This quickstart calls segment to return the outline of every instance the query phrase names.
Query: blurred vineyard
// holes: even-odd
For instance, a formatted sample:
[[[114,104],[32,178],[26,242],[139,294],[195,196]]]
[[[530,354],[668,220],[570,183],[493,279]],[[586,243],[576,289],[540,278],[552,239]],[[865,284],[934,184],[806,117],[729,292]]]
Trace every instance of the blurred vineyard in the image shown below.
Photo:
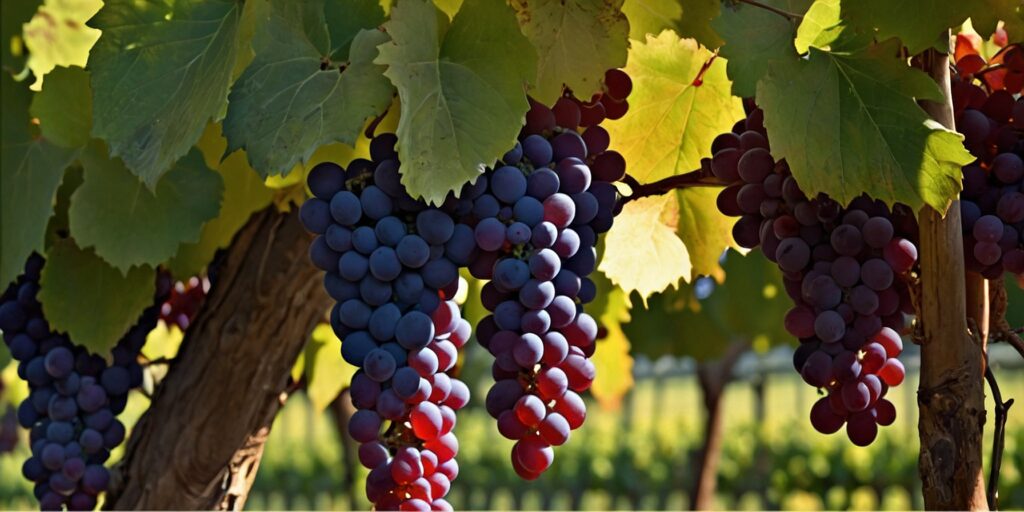
[[[703,437],[704,411],[691,360],[665,359],[653,364],[640,359],[635,370],[636,384],[616,411],[592,405],[586,428],[574,432],[574,442],[563,447],[551,471],[534,483],[518,480],[507,461],[510,442],[498,436],[493,421],[478,404],[458,417],[461,474],[452,489],[451,502],[457,509],[536,510],[685,509]],[[775,509],[822,509],[897,510],[922,508],[917,469],[918,442],[915,405],[916,363],[909,360],[908,384],[889,392],[901,415],[894,425],[881,431],[878,441],[866,449],[854,447],[840,434],[828,437],[814,432],[804,415],[817,394],[784,366],[786,350],[776,350],[766,356],[748,355],[737,368],[738,380],[727,388],[724,406],[724,439],[718,479],[717,508],[748,510]],[[364,473],[355,461],[348,458],[331,413],[317,414],[303,395],[293,396],[277,419],[247,508],[253,510],[368,509],[361,489]],[[1024,413],[1011,409],[1001,483],[1001,504],[1004,509],[1024,509]],[[23,442],[15,453],[0,457],[0,509],[34,509],[29,485],[17,476],[26,448]],[[1024,398],[1024,369],[1013,356],[995,360],[1004,396]],[[146,398],[136,395],[127,414],[136,416],[144,409]],[[487,390],[485,379],[472,390],[481,398]],[[989,456],[991,427],[988,423],[985,456]]]

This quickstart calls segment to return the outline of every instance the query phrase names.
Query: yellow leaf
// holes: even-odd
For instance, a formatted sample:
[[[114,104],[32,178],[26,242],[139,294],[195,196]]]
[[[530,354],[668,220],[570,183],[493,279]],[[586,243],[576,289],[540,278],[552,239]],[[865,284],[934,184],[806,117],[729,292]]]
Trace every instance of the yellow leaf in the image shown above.
[[[628,100],[630,107],[628,115],[605,124],[611,140],[611,147],[622,154],[628,164],[628,173],[643,183],[698,169],[701,157],[710,157],[711,141],[721,133],[729,131],[732,125],[743,116],[741,100],[731,95],[731,84],[726,76],[724,59],[717,57],[703,74],[701,85],[694,85],[704,65],[713,59],[713,54],[691,39],[681,39],[670,29],[655,37],[647,36],[645,43],[633,41],[625,70],[632,80],[633,88]]]
[[[305,351],[305,372],[307,383],[307,394],[315,411],[319,412],[325,410],[330,404],[350,382],[357,369],[343,360],[340,354],[341,343],[328,324],[319,324],[314,330]]]
[[[607,300],[605,310],[599,313],[599,322],[607,331],[607,336],[599,340],[592,360],[596,369],[596,377],[590,391],[604,409],[615,410],[620,407],[622,398],[634,385],[632,371],[634,361],[630,353],[631,345],[621,327],[621,322],[629,322],[629,305],[625,294],[620,288],[614,288],[607,292]]]
[[[184,337],[182,330],[176,325],[168,326],[165,322],[159,321],[156,326],[147,336],[146,342],[143,348],[143,354],[147,359],[152,360],[162,358],[174,358],[177,354]]]
[[[654,196],[628,202],[618,216],[612,229],[606,234],[604,255],[598,268],[614,283],[628,293],[636,290],[646,302],[647,297],[677,283],[680,278],[690,278],[692,266],[687,248],[676,234],[676,228],[679,218],[678,202],[673,194]]]
[[[44,75],[57,66],[68,67],[72,66],[85,67],[92,47],[100,37],[102,31],[86,26],[86,22],[99,11],[103,4],[102,0],[46,0],[32,19],[23,28],[25,44],[29,51],[27,64],[37,79],[32,86],[32,90],[41,90]]]
[[[27,382],[19,377],[17,371],[18,363],[15,361],[10,361],[0,374],[0,384],[2,384],[3,392],[1,398],[5,401],[16,407],[28,396],[29,392]]]

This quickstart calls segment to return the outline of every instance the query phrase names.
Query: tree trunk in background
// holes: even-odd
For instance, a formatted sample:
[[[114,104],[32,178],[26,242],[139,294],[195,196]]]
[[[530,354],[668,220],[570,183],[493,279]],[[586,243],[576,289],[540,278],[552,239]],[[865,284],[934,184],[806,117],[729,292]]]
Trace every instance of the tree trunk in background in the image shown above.
[[[272,207],[255,214],[239,232],[216,268],[217,278],[205,304],[188,331],[179,352],[153,398],[152,403],[133,430],[122,462],[116,466],[105,507],[116,509],[204,509],[241,510],[254,479],[272,423],[286,396],[289,374],[310,333],[330,304],[321,286],[320,272],[310,262],[307,255],[310,238],[298,221],[297,209],[282,215]]]
[[[719,361],[698,363],[697,374],[703,397],[706,414],[703,446],[698,459],[697,476],[690,494],[690,508],[694,510],[707,510],[713,508],[717,481],[717,469],[721,453],[722,439],[722,400],[726,385],[732,380],[732,370],[737,360],[749,347],[748,342],[734,342],[727,348],[725,353]]]
[[[921,298],[918,312],[921,323],[921,374],[918,393],[920,452],[919,467],[925,504],[927,509],[987,510],[982,463],[982,437],[985,414],[981,336],[972,337],[967,326],[967,293],[965,281],[958,276],[965,276],[959,203],[954,202],[944,218],[929,206],[920,211],[921,277]],[[946,100],[943,104],[925,102],[924,106],[933,119],[952,129],[954,124],[949,82],[948,55],[932,51],[926,55],[930,73],[943,90]]]

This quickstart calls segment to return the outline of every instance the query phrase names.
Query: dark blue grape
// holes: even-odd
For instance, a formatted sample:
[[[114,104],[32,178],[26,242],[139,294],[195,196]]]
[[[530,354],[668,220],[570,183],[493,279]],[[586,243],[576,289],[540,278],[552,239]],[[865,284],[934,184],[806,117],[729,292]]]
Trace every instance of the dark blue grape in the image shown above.
[[[558,135],[552,140],[551,145],[554,161],[560,161],[569,158],[576,158],[583,161],[587,156],[587,148],[585,143],[580,135],[573,131],[567,131]]]
[[[359,299],[350,299],[340,304],[339,309],[342,323],[353,329],[365,329],[367,326],[372,313],[372,309]]]
[[[514,222],[506,228],[506,238],[512,245],[521,245],[526,243],[530,240],[532,233],[530,227],[524,223],[520,222]]]
[[[530,269],[526,263],[517,259],[508,258],[499,261],[495,267],[494,276],[494,282],[502,289],[508,291],[518,291],[530,278]]]
[[[359,252],[367,256],[379,246],[378,240],[373,228],[366,226],[360,226],[353,231],[352,236],[352,243],[354,248]]]
[[[368,377],[377,382],[383,382],[389,379],[393,376],[397,366],[394,357],[387,351],[379,348],[375,348],[369,352],[363,362],[362,366]]]
[[[324,286],[329,296],[337,302],[343,302],[350,299],[359,297],[359,292],[358,285],[330,272],[326,272],[324,278]]]
[[[397,305],[388,303],[381,306],[374,310],[369,318],[368,325],[368,329],[371,335],[379,341],[384,342],[394,337],[396,326],[402,315],[401,311]]]
[[[355,282],[360,280],[365,277],[368,271],[368,259],[364,256],[354,251],[350,251],[343,254],[338,261],[338,270],[341,276],[350,281]]]
[[[454,263],[460,266],[464,266],[468,265],[475,254],[476,244],[475,237],[473,229],[464,224],[459,224],[454,228],[452,236],[445,245],[445,256]]]
[[[377,237],[381,244],[391,247],[395,247],[402,238],[406,235],[407,231],[405,223],[398,218],[393,216],[389,216],[380,220],[374,228]]]
[[[109,450],[114,448],[120,444],[124,440],[126,432],[124,425],[119,421],[115,419],[108,429],[103,432],[104,447]]]
[[[324,237],[327,244],[332,250],[342,253],[352,249],[352,231],[348,228],[336,224],[332,224],[328,228]]]
[[[49,424],[46,431],[46,436],[50,441],[62,444],[68,443],[73,439],[74,433],[74,429],[70,422],[62,421],[54,421]]]
[[[510,166],[505,166],[499,168],[494,171],[490,178],[491,190],[496,197],[507,204],[515,204],[519,199],[525,195],[527,188],[527,179],[518,168]]]
[[[372,275],[382,281],[389,281],[393,280],[399,276],[402,270],[402,265],[394,249],[385,246],[379,247],[371,253],[369,260],[369,268]]]
[[[519,329],[524,311],[522,306],[517,301],[507,300],[499,304],[494,311],[494,318],[498,327],[504,330],[515,330]]]
[[[419,268],[426,264],[430,256],[430,246],[423,238],[415,234],[410,234],[402,238],[396,247],[397,257],[403,265],[409,268]]]
[[[0,330],[7,332],[15,332],[20,330],[25,324],[26,320],[26,316],[23,310],[16,302],[4,302],[0,307]]]
[[[378,347],[370,335],[365,331],[356,331],[346,336],[342,339],[341,354],[343,359],[348,363],[354,366],[361,366],[369,353]]]
[[[105,369],[101,376],[101,382],[103,387],[109,395],[123,395],[127,393],[129,389],[129,385],[130,377],[128,372],[124,367],[116,366]]]
[[[374,172],[374,183],[382,190],[392,198],[400,198],[405,196],[405,190],[401,183],[401,177],[399,171],[399,165],[397,161],[391,159],[382,161],[377,166]]]
[[[417,303],[424,290],[424,285],[422,277],[417,273],[409,272],[405,272],[398,277],[394,284],[395,295],[399,302],[406,305],[412,305]]]
[[[326,201],[315,198],[311,198],[303,203],[300,209],[299,215],[302,223],[308,231],[319,234],[324,234],[332,223],[332,218],[329,205]]]
[[[514,148],[505,153],[502,158],[502,162],[508,165],[514,165],[518,163],[522,159],[523,155],[523,149],[520,143],[518,141]]]
[[[110,475],[107,469],[100,465],[91,465],[87,467],[82,479],[83,489],[88,492],[96,494],[105,490],[109,484]]]
[[[505,241],[506,230],[504,224],[496,218],[491,217],[482,220],[476,227],[474,233],[477,244],[483,251],[495,251],[501,248]]]
[[[91,428],[84,429],[79,438],[79,442],[85,454],[90,455],[97,453],[103,449],[103,437],[100,432]]]
[[[489,194],[484,194],[477,198],[474,202],[472,211],[475,216],[481,219],[497,216],[501,206],[497,199],[493,196]]]
[[[407,366],[396,371],[392,380],[392,388],[398,397],[406,400],[413,396],[419,388],[420,382],[420,375],[412,368]]]
[[[12,337],[8,346],[12,356],[15,360],[22,361],[30,360],[36,353],[36,343],[28,334],[20,333]]]
[[[362,191],[360,198],[361,207],[366,216],[374,220],[378,220],[390,215],[393,209],[393,204],[391,199],[386,193],[376,186],[371,185]]]
[[[343,190],[335,194],[330,201],[330,212],[335,221],[344,226],[352,226],[356,224],[362,216],[362,208],[359,197],[348,191]]]
[[[74,399],[58,395],[52,396],[49,404],[47,413],[52,420],[59,421],[69,421],[73,419],[78,412],[78,408]]]
[[[534,279],[530,279],[521,288],[518,296],[521,303],[526,307],[532,309],[542,309],[548,306],[555,297],[556,289],[556,285],[549,281],[541,281]],[[567,271],[559,272],[560,276]]]
[[[522,141],[523,156],[527,159],[536,167],[542,167],[547,165],[552,161],[553,152],[551,144],[543,137],[539,135],[530,135]]]
[[[341,255],[330,248],[323,236],[317,236],[314,240],[310,247],[309,253],[310,259],[317,268],[327,271],[333,271],[338,264]]]
[[[453,233],[455,225],[451,217],[440,210],[434,209],[428,209],[419,213],[416,218],[416,228],[418,233],[424,240],[433,245],[438,245],[443,244],[449,240]]]
[[[442,258],[430,262],[425,265],[423,269],[422,276],[425,284],[430,287],[437,289],[443,288],[453,282],[458,278],[458,269],[452,262]]]
[[[400,345],[409,350],[415,350],[426,346],[434,338],[434,326],[431,317],[424,313],[417,311],[412,311],[405,314],[399,321],[396,327],[395,337]]]
[[[360,296],[369,306],[379,306],[390,301],[393,295],[393,291],[390,284],[379,280],[371,276],[366,276],[360,282]]]

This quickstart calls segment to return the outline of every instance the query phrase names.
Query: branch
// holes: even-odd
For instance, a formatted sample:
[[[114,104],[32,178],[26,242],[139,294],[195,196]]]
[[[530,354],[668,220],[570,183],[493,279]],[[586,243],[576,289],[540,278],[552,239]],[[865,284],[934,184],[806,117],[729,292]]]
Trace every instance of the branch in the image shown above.
[[[766,4],[764,4],[756,0],[736,0],[741,3],[744,3],[764,9],[784,17],[790,20],[799,22],[803,19],[803,15],[798,14],[785,11]]]
[[[990,281],[990,293],[992,306],[992,310],[990,318],[990,342],[1004,342],[1012,346],[1024,359],[1024,341],[1020,336],[1022,329],[1015,329],[1011,328],[1005,318],[1006,309],[1008,305],[1004,279],[999,279]]]
[[[631,194],[623,197],[621,201],[623,205],[633,200],[656,195],[662,195],[675,190],[693,187],[722,187],[730,184],[714,176],[709,169],[699,169],[687,173],[672,176],[650,183],[640,184],[634,177],[627,175],[621,180],[631,188]]]
[[[1012,398],[1004,402],[994,374],[989,366],[985,374],[985,378],[992,392],[995,406],[995,428],[993,436],[993,442],[990,473],[987,491],[987,497],[990,510],[998,510],[998,485],[1004,449],[1005,435],[1005,429],[1008,411],[1014,402]]]

